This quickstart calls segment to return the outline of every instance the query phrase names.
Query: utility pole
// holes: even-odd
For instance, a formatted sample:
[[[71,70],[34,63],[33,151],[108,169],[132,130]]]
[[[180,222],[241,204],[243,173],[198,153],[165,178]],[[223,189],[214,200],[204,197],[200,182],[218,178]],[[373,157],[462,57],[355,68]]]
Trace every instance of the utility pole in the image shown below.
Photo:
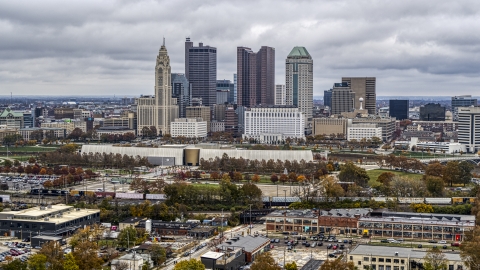
[[[221,228],[222,232],[221,237],[221,242],[222,240],[224,235],[223,232],[223,208],[220,210],[222,210],[221,221]]]

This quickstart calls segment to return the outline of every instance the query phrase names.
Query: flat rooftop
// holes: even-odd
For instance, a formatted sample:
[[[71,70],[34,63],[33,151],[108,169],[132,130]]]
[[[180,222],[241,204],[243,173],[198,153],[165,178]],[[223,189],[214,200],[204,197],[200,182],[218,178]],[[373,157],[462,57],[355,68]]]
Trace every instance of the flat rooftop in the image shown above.
[[[380,246],[370,245],[366,245],[360,244],[351,251],[350,251],[349,255],[363,255],[374,256],[397,257],[410,258],[423,259],[428,251],[417,249],[398,247]],[[461,261],[460,253],[456,252],[443,252],[447,260],[452,261]],[[398,256],[394,256],[396,252],[398,252]]]
[[[20,211],[14,211],[0,212],[0,220],[22,220],[34,222],[46,222],[58,224],[73,220],[101,212],[97,209],[83,209],[77,208],[76,210],[73,206],[69,206],[64,204],[57,204],[44,207],[35,207],[27,209]],[[46,217],[49,220],[45,220]]]

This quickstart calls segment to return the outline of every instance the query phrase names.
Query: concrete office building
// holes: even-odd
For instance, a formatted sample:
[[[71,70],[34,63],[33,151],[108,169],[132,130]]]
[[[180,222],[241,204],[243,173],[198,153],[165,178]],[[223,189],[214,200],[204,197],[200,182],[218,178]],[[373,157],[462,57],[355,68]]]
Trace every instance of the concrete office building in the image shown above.
[[[170,123],[176,118],[178,118],[178,112],[177,99],[172,98],[171,69],[169,56],[164,42],[160,49],[156,60],[155,73],[155,97],[149,96],[137,98],[137,116],[138,120],[137,125],[137,134],[141,136],[143,127],[155,126],[159,135],[170,134]]]
[[[342,77],[342,83],[344,82],[348,84],[348,87],[355,93],[356,99],[363,98],[364,100],[363,108],[367,110],[369,114],[376,114],[376,77]],[[360,103],[355,103],[355,109],[360,109]]]
[[[59,120],[61,121],[49,122],[45,122],[41,123],[41,128],[59,128],[64,129],[66,130],[66,134],[69,135],[76,128],[78,128],[82,130],[82,132],[87,132],[87,125],[86,121],[77,120],[69,121]]]
[[[398,120],[403,120],[408,119],[409,104],[409,100],[389,100],[389,115],[390,117],[394,117]]]
[[[126,112],[120,117],[108,118],[104,119],[103,123],[103,127],[119,127],[127,129],[131,129],[136,130],[137,128],[137,117],[135,112]]]
[[[372,139],[373,137],[382,138],[382,128],[374,124],[351,124],[347,129],[347,140],[349,141],[354,139],[358,141],[362,140],[363,139]]]
[[[275,49],[271,47],[263,46],[258,52],[253,52],[250,48],[244,47],[237,47],[237,104],[242,106],[251,107],[260,104],[264,104],[275,105]]]
[[[334,83],[333,87],[331,91],[331,114],[333,115],[340,114],[346,112],[353,112],[355,109],[355,101],[356,95],[348,85],[347,83]]]
[[[23,113],[14,111],[9,108],[6,108],[0,115],[0,125],[4,125],[7,128],[15,129],[19,129],[24,127],[24,118]]]
[[[446,111],[445,107],[444,107],[439,104],[429,103],[420,107],[420,120],[425,121],[445,121],[445,111]]]
[[[192,86],[191,91],[192,98],[201,98],[203,105],[208,106],[216,104],[217,58],[217,50],[215,47],[205,46],[201,42],[196,48],[190,40],[190,38],[186,38],[185,47],[185,75]]]
[[[302,112],[297,108],[293,106],[276,106],[272,105],[268,106],[259,106],[261,105],[250,108],[245,110],[245,130],[243,136],[244,140],[247,140],[251,138],[263,143],[278,143],[284,141],[288,138],[295,139],[304,139],[305,118]]]
[[[477,99],[472,97],[471,95],[463,95],[459,96],[455,96],[451,98],[451,104],[453,116],[453,120],[456,121],[458,120],[458,108],[461,107],[477,106]]]
[[[305,47],[294,47],[287,57],[286,60],[286,105],[292,105],[299,108],[299,111],[303,113],[307,127],[311,123],[313,108],[313,60],[311,56],[308,52]]]
[[[59,108],[54,108],[54,113],[55,119],[65,119],[63,118],[73,119],[74,117],[74,109],[69,107],[57,107]]]
[[[207,122],[207,132],[210,132],[211,112],[210,107],[204,106],[190,106],[186,108],[186,118],[200,118],[204,119],[202,120]]]
[[[394,118],[383,118],[371,116],[366,118],[361,117],[355,118],[352,119],[352,124],[374,124],[378,127],[382,128],[382,134],[381,138],[383,141],[387,141],[391,139],[395,131],[395,127],[396,119]]]
[[[182,118],[186,117],[186,107],[191,105],[191,85],[185,75],[181,73],[171,73],[172,94],[172,98],[176,98],[179,110],[178,116]]]
[[[275,85],[275,105],[286,105],[286,90],[285,85]]]
[[[43,135],[42,139],[44,139],[48,137],[50,137],[50,139],[57,139],[66,138],[68,134],[66,133],[66,129],[62,128],[23,128],[19,130],[19,133],[25,141],[27,141],[31,140],[31,136],[32,132],[37,131],[42,131]]]
[[[212,133],[215,132],[225,132],[225,122],[223,121],[212,120],[210,124],[210,130]]]
[[[344,138],[346,138],[347,131],[348,119],[344,118],[314,118],[313,121],[313,127],[312,134],[313,136],[318,135],[322,135],[329,136],[333,134],[337,135],[339,134],[343,135]]]
[[[480,149],[480,107],[458,107],[458,142],[462,144],[466,145],[466,150],[470,153],[477,153]]]
[[[224,121],[225,119],[225,113],[227,106],[228,105],[222,104],[218,104],[213,106],[212,111],[211,119],[213,120],[220,121]]]
[[[234,137],[238,136],[238,127],[239,123],[238,116],[237,112],[235,110],[235,106],[231,105],[230,105],[226,107],[225,114],[225,122],[224,126],[225,128],[225,132],[231,133]]]
[[[207,121],[205,121],[201,118],[177,118],[171,125],[171,133],[172,137],[177,137],[198,138],[203,138],[207,137]]]

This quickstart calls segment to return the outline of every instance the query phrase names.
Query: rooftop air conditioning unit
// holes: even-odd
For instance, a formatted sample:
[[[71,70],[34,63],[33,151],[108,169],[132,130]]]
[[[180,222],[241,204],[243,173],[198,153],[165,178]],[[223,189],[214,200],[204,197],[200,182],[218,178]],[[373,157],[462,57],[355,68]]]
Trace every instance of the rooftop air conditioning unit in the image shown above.
[[[43,219],[45,220],[43,221],[49,221],[49,218],[47,217]]]

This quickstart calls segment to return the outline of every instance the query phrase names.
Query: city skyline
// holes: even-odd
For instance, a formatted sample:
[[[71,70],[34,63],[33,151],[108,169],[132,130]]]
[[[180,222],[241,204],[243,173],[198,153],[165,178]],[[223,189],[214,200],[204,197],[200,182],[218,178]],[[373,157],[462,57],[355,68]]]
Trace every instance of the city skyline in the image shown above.
[[[154,57],[165,35],[171,59],[172,73],[184,73],[184,39],[188,37],[218,49],[217,79],[232,79],[236,69],[236,49],[239,45],[254,48],[269,46],[276,48],[275,69],[276,84],[284,84],[284,60],[292,46],[302,46],[308,48],[315,62],[313,81],[314,96],[319,96],[341,77],[377,77],[377,96],[426,96],[434,92],[436,96],[475,94],[479,78],[477,37],[471,34],[478,14],[475,2],[447,3],[406,1],[392,4],[363,2],[323,2],[320,10],[317,2],[298,2],[276,1],[274,5],[266,0],[252,9],[233,2],[146,2],[72,3],[65,7],[54,1],[41,4],[17,1],[0,3],[0,13],[3,23],[0,32],[5,41],[0,44],[0,87],[2,94],[28,95],[32,93],[46,95],[74,95],[81,93],[88,95],[134,95],[149,94],[154,83],[151,73]],[[302,16],[293,18],[287,15],[295,11],[302,12]],[[181,8],[182,12],[178,17],[170,15]],[[341,15],[350,10],[348,17]],[[452,89],[463,89],[453,93]]]

